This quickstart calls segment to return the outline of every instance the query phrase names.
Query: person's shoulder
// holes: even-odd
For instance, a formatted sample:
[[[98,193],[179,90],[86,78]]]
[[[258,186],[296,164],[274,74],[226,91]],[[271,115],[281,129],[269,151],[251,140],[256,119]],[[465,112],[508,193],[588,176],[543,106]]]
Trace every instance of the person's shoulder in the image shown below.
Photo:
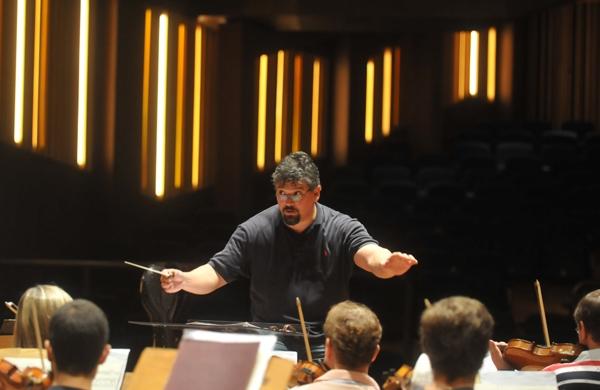
[[[243,229],[247,231],[254,231],[257,229],[261,230],[265,228],[270,226],[274,226],[279,216],[278,211],[277,205],[274,205],[254,215],[238,226]]]
[[[576,360],[568,363],[559,363],[553,364],[544,368],[543,367],[543,371],[552,371],[550,372],[563,371],[576,370],[580,371],[588,367],[591,369],[598,370],[600,369],[600,360]]]
[[[345,213],[319,203],[318,204],[319,210],[322,214],[322,223],[332,226],[336,229],[340,226],[346,226],[350,223],[354,222],[359,224],[358,220]]]
[[[321,212],[326,219],[330,219],[334,220],[347,218],[351,218],[350,216],[340,211],[334,209],[321,203],[317,203],[318,211]]]

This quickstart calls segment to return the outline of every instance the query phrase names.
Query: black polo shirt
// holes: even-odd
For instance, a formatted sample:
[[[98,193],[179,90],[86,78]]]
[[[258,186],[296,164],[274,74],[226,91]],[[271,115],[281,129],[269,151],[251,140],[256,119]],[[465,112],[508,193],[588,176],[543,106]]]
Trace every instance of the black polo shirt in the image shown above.
[[[378,243],[369,234],[363,225],[355,219],[317,203],[317,216],[312,225],[303,232],[298,234],[285,225],[277,205],[268,208],[238,226],[223,250],[212,257],[208,263],[228,282],[241,278],[249,278],[252,320],[264,322],[288,322],[285,316],[299,318],[295,300],[296,296],[301,299],[305,320],[323,322],[327,312],[332,305],[348,298],[349,294],[348,288],[354,262],[353,258],[358,249],[369,243]]]

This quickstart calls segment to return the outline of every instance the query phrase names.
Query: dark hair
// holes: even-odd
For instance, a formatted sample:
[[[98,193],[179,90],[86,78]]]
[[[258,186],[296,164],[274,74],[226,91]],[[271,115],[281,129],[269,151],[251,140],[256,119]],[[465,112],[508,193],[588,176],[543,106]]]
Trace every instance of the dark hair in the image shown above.
[[[283,185],[287,183],[294,183],[303,182],[307,184],[310,190],[315,189],[320,183],[320,179],[318,167],[316,165],[308,154],[302,151],[298,151],[287,155],[278,165],[272,175],[272,182],[274,186]]]
[[[423,312],[420,322],[420,341],[422,349],[429,357],[434,374],[442,374],[450,381],[461,378],[475,375],[481,366],[484,357],[488,349],[488,341],[492,335],[494,320],[484,305],[477,300],[460,296],[456,296],[440,300]]]
[[[574,312],[574,318],[577,323],[582,321],[586,330],[591,336],[594,341],[600,342],[600,288],[585,295],[579,302]]]
[[[106,316],[100,308],[90,301],[78,299],[64,305],[55,312],[50,322],[49,339],[53,352],[57,370],[72,375],[89,375],[96,369],[99,359],[108,340],[109,334],[109,326]]]
[[[324,325],[324,335],[330,339],[337,361],[347,369],[352,370],[371,363],[371,360],[381,339],[382,333],[382,328],[376,315],[367,306],[350,301],[344,301],[333,306],[328,313]]]

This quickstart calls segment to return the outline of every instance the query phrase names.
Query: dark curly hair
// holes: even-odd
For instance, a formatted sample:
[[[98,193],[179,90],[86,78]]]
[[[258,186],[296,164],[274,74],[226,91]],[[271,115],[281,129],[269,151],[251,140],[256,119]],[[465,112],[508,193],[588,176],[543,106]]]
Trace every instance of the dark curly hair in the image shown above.
[[[287,183],[296,183],[303,182],[307,184],[310,190],[315,189],[320,183],[320,177],[318,168],[309,155],[301,150],[287,155],[278,165],[272,175],[272,182],[275,187],[283,185]]]

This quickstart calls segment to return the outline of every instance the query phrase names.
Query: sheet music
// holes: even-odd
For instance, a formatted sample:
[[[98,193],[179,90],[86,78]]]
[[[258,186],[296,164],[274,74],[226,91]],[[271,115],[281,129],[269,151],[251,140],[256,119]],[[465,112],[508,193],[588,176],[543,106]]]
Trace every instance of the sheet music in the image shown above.
[[[298,353],[295,351],[286,351],[275,350],[271,351],[271,356],[277,356],[287,360],[292,361],[295,365],[298,361]]]
[[[128,356],[130,349],[111,349],[105,363],[99,366],[96,376],[92,384],[92,390],[120,390],[123,380]],[[21,371],[27,367],[37,367],[41,368],[41,362],[39,358],[6,357],[5,359],[17,366]],[[48,370],[51,366],[51,362],[44,358],[46,367]]]
[[[130,350],[128,349],[111,349],[111,350],[105,362],[100,366],[92,384],[92,390],[119,390],[122,385],[127,363],[128,357]]]
[[[274,346],[276,342],[276,337],[272,335],[261,335],[213,332],[202,330],[185,329],[179,348],[178,357],[174,365],[166,389],[197,388],[198,383],[210,381],[212,385],[218,385],[223,390],[238,390],[244,386],[246,390],[259,390]],[[209,372],[203,372],[207,367],[215,362],[219,364]],[[193,370],[190,365],[190,360],[194,360]],[[227,354],[227,356],[216,356],[220,354]],[[236,372],[236,375],[232,376],[231,371]],[[204,366],[198,362],[205,362]],[[235,380],[239,384],[233,384]]]

